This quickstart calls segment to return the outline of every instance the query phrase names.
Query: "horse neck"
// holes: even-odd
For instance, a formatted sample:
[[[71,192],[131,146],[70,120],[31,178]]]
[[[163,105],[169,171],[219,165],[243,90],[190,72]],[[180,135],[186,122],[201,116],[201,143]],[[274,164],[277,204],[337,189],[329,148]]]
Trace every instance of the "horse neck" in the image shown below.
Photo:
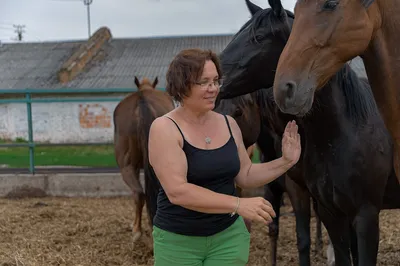
[[[305,139],[319,147],[325,147],[328,145],[332,145],[332,142],[339,137],[343,136],[344,129],[349,126],[350,123],[349,118],[346,113],[347,105],[344,93],[339,84],[340,80],[338,80],[337,76],[334,76],[321,90],[315,93],[313,106],[310,113],[299,119],[296,119],[303,130]]]
[[[362,57],[364,62],[369,81],[371,85],[375,98],[386,124],[391,129],[393,135],[400,137],[400,125],[393,131],[395,126],[400,119],[400,91],[398,87],[400,83],[400,66],[399,62],[400,58],[400,50],[398,47],[400,39],[399,37],[400,19],[398,15],[400,11],[400,1],[375,0],[380,12],[380,19],[376,20],[381,23],[375,34],[374,38],[371,42],[368,49]]]
[[[294,116],[282,113],[277,106],[273,98],[272,88],[267,89],[261,89],[254,92],[252,94],[254,102],[257,104],[260,114],[260,118],[262,122],[262,125],[268,125],[268,128],[272,130],[276,134],[280,136],[283,134],[287,123],[295,118]]]

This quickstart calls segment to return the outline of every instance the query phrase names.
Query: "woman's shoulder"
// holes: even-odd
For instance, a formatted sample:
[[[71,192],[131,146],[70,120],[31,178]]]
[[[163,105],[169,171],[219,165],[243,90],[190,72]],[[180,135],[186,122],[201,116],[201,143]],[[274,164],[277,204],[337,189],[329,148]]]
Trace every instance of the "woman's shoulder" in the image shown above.
[[[166,140],[169,139],[167,140],[179,139],[180,133],[179,135],[179,131],[177,131],[177,127],[174,123],[174,118],[173,114],[170,112],[161,116],[156,118],[153,122],[150,128],[150,135],[152,135],[152,137],[160,138],[161,137]]]
[[[153,122],[151,126],[151,130],[158,132],[159,131],[169,130],[172,129],[173,123],[169,114],[166,114],[156,118]]]

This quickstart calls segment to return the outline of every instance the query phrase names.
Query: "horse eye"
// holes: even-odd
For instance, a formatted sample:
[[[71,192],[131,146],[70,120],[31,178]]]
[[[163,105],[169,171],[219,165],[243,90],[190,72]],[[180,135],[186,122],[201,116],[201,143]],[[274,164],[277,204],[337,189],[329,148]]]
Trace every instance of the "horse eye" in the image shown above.
[[[257,41],[262,41],[264,37],[263,35],[256,35],[255,38]]]
[[[338,1],[334,0],[329,0],[325,2],[323,6],[323,10],[327,10],[330,11],[335,10],[336,6],[338,5]]]
[[[233,117],[238,117],[242,115],[243,114],[243,110],[242,112],[241,108],[237,107],[234,112],[233,115]]]

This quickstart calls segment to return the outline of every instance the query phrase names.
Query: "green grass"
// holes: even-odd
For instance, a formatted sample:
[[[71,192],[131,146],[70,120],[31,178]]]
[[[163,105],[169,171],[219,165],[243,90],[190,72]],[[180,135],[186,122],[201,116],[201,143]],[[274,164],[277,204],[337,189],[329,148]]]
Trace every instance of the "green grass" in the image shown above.
[[[114,150],[112,145],[107,146],[87,146],[43,147],[36,147],[34,154],[35,166],[67,165],[101,167],[99,166],[108,167],[116,167],[116,163],[114,155]],[[25,147],[12,147],[8,148],[0,148],[0,164],[4,164],[10,167],[29,167],[29,148]],[[18,143],[25,142],[21,140],[17,140]],[[0,143],[5,143],[4,141],[0,141]]]
[[[112,145],[107,146],[77,146],[55,147],[35,147],[35,166],[67,165],[97,167],[117,167],[114,155],[114,150]],[[21,147],[13,147],[9,148],[0,148],[0,165],[6,164],[10,167],[29,167],[29,148]],[[255,149],[253,158],[253,162],[259,163],[258,149]],[[15,140],[14,142],[26,142],[23,140]],[[5,141],[0,140],[0,143],[5,143]]]
[[[260,158],[260,155],[258,147],[256,145],[256,148],[254,150],[252,160],[253,163],[260,163],[259,156]]]

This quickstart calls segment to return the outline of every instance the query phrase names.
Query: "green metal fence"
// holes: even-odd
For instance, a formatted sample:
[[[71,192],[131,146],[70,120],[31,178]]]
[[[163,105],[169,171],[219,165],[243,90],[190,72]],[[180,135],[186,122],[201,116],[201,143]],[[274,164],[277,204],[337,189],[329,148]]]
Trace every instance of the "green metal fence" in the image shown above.
[[[27,108],[28,143],[20,143],[0,144],[0,147],[29,147],[29,171],[31,174],[35,174],[35,169],[34,152],[36,146],[68,146],[89,145],[96,146],[113,144],[111,143],[102,142],[92,143],[35,143],[33,133],[32,108],[32,103],[43,103],[66,102],[118,102],[124,98],[122,97],[113,97],[111,98],[106,95],[102,97],[94,97],[94,95],[98,95],[122,93],[128,94],[137,90],[134,88],[119,88],[85,89],[74,89],[16,89],[4,90],[0,89],[0,96],[3,96],[3,99],[0,99],[0,104],[17,103],[25,103]],[[91,96],[69,98],[61,97],[56,97],[36,98],[31,96],[37,96],[54,95],[66,95],[70,97],[77,95],[90,94]],[[18,98],[6,98],[12,95],[18,95],[23,96]],[[166,91],[162,88],[158,90]]]

